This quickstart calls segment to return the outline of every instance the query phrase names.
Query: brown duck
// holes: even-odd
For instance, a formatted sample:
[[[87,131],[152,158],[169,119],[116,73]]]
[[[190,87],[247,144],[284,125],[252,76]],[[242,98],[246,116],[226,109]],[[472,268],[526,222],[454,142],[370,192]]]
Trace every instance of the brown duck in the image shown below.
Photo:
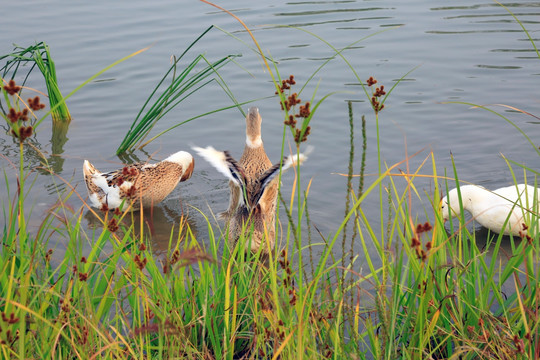
[[[180,182],[190,178],[194,168],[194,159],[188,152],[180,151],[155,164],[138,163],[125,166],[121,169],[105,173],[101,173],[86,159],[83,165],[83,172],[91,206],[105,210],[116,208],[134,210],[140,209],[141,205],[145,208],[155,205],[163,200],[176,186]]]
[[[234,245],[241,236],[245,235],[247,249],[250,242],[250,248],[254,253],[262,246],[265,253],[273,249],[275,242],[275,213],[278,183],[278,176],[281,163],[272,164],[265,152],[261,136],[261,126],[262,120],[257,107],[250,108],[246,117],[246,144],[240,161],[236,162],[227,151],[218,151],[210,146],[206,148],[193,147],[193,150],[206,160],[220,172],[230,179],[230,200],[228,209],[219,215],[229,223],[229,242]],[[281,167],[282,172],[308,159],[305,154],[296,154],[285,158]],[[253,234],[249,240],[249,233]],[[267,239],[266,243],[262,242]]]

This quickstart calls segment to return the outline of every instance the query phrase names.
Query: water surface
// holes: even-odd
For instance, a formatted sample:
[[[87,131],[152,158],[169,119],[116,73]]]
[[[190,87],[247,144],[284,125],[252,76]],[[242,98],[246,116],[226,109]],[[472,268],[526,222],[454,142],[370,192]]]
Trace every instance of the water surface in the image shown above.
[[[338,50],[354,44],[342,53],[347,61],[336,57],[319,71],[300,95],[303,101],[336,92],[322,104],[312,121],[312,134],[307,142],[316,147],[302,171],[303,187],[312,179],[309,201],[311,220],[324,237],[335,233],[344,215],[346,178],[336,174],[347,173],[350,129],[347,102],[353,100],[357,151],[360,146],[360,117],[366,115],[368,145],[366,174],[377,174],[376,120],[355,73],[364,81],[372,75],[388,90],[401,79],[387,100],[379,118],[381,159],[388,167],[420,151],[408,164],[412,172],[433,150],[439,174],[452,173],[452,155],[461,179],[493,188],[509,185],[513,177],[504,157],[537,170],[540,158],[518,129],[493,113],[450,102],[467,102],[477,104],[506,104],[540,116],[538,89],[540,61],[522,29],[504,9],[492,2],[448,1],[275,1],[270,4],[232,0],[223,4],[249,26],[266,54],[275,60],[281,76],[295,75],[298,91],[318,68],[336,53],[319,36]],[[254,100],[263,117],[263,139],[270,159],[279,160],[283,130],[283,118],[271,79],[254,50],[250,37],[234,18],[199,1],[183,2],[170,0],[117,2],[98,1],[78,3],[58,1],[39,1],[39,11],[31,10],[37,2],[8,2],[2,6],[4,15],[0,33],[0,54],[11,52],[13,42],[24,47],[42,40],[49,44],[56,65],[61,88],[65,95],[92,75],[125,55],[149,46],[149,50],[111,69],[70,98],[67,102],[73,118],[65,144],[53,149],[49,123],[41,124],[35,144],[55,165],[55,171],[85,197],[81,171],[83,158],[89,160],[101,169],[108,170],[120,166],[115,151],[148,95],[170,65],[171,57],[178,54],[209,26],[213,24],[241,39],[244,43],[215,28],[189,52],[186,61],[203,52],[210,61],[231,53],[243,56],[219,72],[239,102]],[[187,214],[190,223],[203,239],[207,228],[201,215],[190,207],[195,206],[208,214],[224,210],[228,204],[227,181],[199,158],[193,178],[179,186],[154,214],[155,248],[165,249],[171,225],[182,214]],[[237,110],[228,110],[180,126],[131,156],[144,161],[150,156],[158,160],[192,145],[212,145],[240,157],[244,140],[244,116]],[[213,82],[166,116],[154,130],[153,134],[198,114],[233,104],[219,85]],[[66,187],[60,178],[40,174],[31,191],[36,226],[57,199],[57,189]],[[538,43],[540,2],[506,3]],[[540,133],[539,120],[496,105],[491,107],[509,118],[536,143]],[[420,221],[425,221],[424,207],[430,209],[429,196],[433,196],[433,181],[419,178],[415,183],[424,200],[412,203]],[[3,168],[11,172],[8,161],[18,161],[18,149],[8,135],[0,135]],[[362,206],[375,228],[379,221],[379,198],[371,195]],[[29,151],[25,159],[32,167],[39,164],[38,158]],[[83,202],[73,195],[68,204],[79,210]],[[45,91],[36,73],[29,84]],[[284,177],[284,189],[290,189],[292,173]],[[355,172],[359,171],[360,152],[356,151]],[[359,267],[363,264],[362,250],[358,247]],[[523,173],[516,167],[515,177],[523,180]],[[3,203],[9,201],[5,190],[1,193]],[[366,184],[373,183],[375,176],[366,176]],[[422,173],[433,174],[427,164]],[[402,164],[398,169],[406,171],[408,165]]]

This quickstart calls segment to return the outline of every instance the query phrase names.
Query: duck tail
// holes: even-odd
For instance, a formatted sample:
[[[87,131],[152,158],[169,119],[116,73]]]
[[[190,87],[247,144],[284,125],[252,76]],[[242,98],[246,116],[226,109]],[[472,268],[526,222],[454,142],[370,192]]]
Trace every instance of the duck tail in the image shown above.
[[[83,167],[83,173],[85,177],[93,175],[100,172],[87,160],[84,160]]]

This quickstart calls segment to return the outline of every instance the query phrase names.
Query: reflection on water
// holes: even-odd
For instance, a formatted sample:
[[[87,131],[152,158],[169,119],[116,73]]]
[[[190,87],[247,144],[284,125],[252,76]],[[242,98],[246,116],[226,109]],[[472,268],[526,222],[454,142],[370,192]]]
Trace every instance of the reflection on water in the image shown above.
[[[119,225],[119,229],[115,234],[121,239],[128,235],[132,238],[145,238],[149,240],[151,245],[152,251],[156,256],[161,257],[166,256],[171,246],[173,250],[177,243],[182,243],[186,240],[188,233],[192,233],[196,238],[198,234],[194,219],[193,220],[190,215],[164,205],[159,205],[147,210],[130,212],[123,217]],[[93,211],[87,210],[84,215],[88,228],[99,230],[103,228],[103,219],[105,214],[98,210]]]
[[[69,128],[69,122],[55,121],[53,125],[51,140],[51,147],[52,153],[48,160],[49,164],[54,172],[60,174],[63,170],[63,166],[65,159],[61,156],[64,152],[64,146],[68,140],[67,135]]]

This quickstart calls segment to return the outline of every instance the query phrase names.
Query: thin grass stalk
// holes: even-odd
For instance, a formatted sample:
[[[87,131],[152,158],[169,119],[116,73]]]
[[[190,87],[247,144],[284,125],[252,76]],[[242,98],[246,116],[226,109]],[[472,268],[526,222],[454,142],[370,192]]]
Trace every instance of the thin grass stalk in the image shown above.
[[[357,191],[358,197],[362,196],[363,192],[364,184],[364,179],[366,163],[367,143],[366,124],[365,117],[363,114],[361,118],[362,148],[362,154],[360,167],[360,171],[358,179],[358,186]],[[357,234],[357,227],[353,225],[353,233],[351,239],[351,245],[350,252],[351,256],[350,261],[351,265],[353,262],[353,258],[355,245],[355,241]],[[358,221],[359,214],[355,212],[354,224]],[[351,303],[352,305],[352,298]]]
[[[233,13],[224,8],[221,7],[207,0],[199,0],[205,3],[218,9],[226,13],[232,17],[236,20],[245,28],[258,50],[258,54],[259,54],[265,66],[268,71],[268,73],[271,77],[274,84],[276,90],[279,94],[279,83],[277,82],[273,72],[272,72],[267,60],[262,49],[257,41],[255,37],[247,25],[237,16]]]
[[[508,12],[516,21],[520,26],[523,31],[526,35],[529,41],[533,47],[539,59],[540,59],[540,52],[536,46],[534,39],[531,36],[523,24],[523,22],[519,20],[519,19],[508,7],[496,0],[492,0]]]
[[[525,132],[524,130],[520,128],[517,124],[502,114],[487,107],[487,105],[481,105],[467,102],[455,101],[450,101],[448,102],[442,102],[445,104],[459,104],[466,105],[470,106],[474,108],[479,108],[487,111],[498,116],[504,120],[516,129],[527,141],[540,157],[540,150],[532,140]]]
[[[308,279],[305,279],[305,269],[303,263],[302,244],[299,239],[302,239],[301,231],[302,217],[303,213],[299,207],[298,212],[298,217],[297,219],[299,226],[297,227],[298,237],[295,241],[297,248],[298,266],[301,271],[298,271],[298,297],[301,298],[308,295],[304,291],[304,282]],[[305,346],[305,341],[304,336],[309,334],[304,333],[304,322],[308,320],[304,317],[309,315],[309,311],[305,311],[306,307],[301,307],[298,301],[297,306],[298,321],[299,325],[298,330],[299,334],[298,339],[298,347],[303,350]],[[297,206],[300,207],[301,201],[301,195],[300,186],[301,174],[299,157],[300,155],[300,145],[298,142],[296,148],[298,159],[297,157],[297,162],[294,185],[293,186],[293,196],[295,189],[297,196]],[[300,358],[302,360],[304,352],[302,352]],[[291,207],[292,205],[292,195],[291,197]],[[298,187],[298,191],[296,188],[296,184]],[[304,118],[304,123],[307,121]]]
[[[349,128],[350,139],[349,150],[349,157],[347,179],[346,191],[345,212],[345,217],[349,211],[350,201],[352,189],[352,181],[354,157],[354,123],[352,106],[352,102],[348,100]],[[342,269],[341,280],[344,284],[345,278],[345,265],[346,249],[345,251],[347,236],[347,222],[343,228],[342,247]],[[353,255],[352,250],[349,257],[351,258]]]
[[[278,192],[279,199],[281,203],[284,207],[285,211],[288,221],[288,225],[292,228],[291,232],[294,238],[295,242],[298,242],[298,236],[296,228],[296,225],[292,216],[292,214],[288,207],[286,202],[283,197],[283,196],[281,192],[282,191]]]
[[[306,192],[304,192],[305,209],[306,217],[306,222],[308,234],[308,246],[310,262],[311,276],[312,279],[314,276],[314,267],[313,252],[313,248],[314,244],[312,243],[311,222],[310,216],[309,212],[308,199]]]

